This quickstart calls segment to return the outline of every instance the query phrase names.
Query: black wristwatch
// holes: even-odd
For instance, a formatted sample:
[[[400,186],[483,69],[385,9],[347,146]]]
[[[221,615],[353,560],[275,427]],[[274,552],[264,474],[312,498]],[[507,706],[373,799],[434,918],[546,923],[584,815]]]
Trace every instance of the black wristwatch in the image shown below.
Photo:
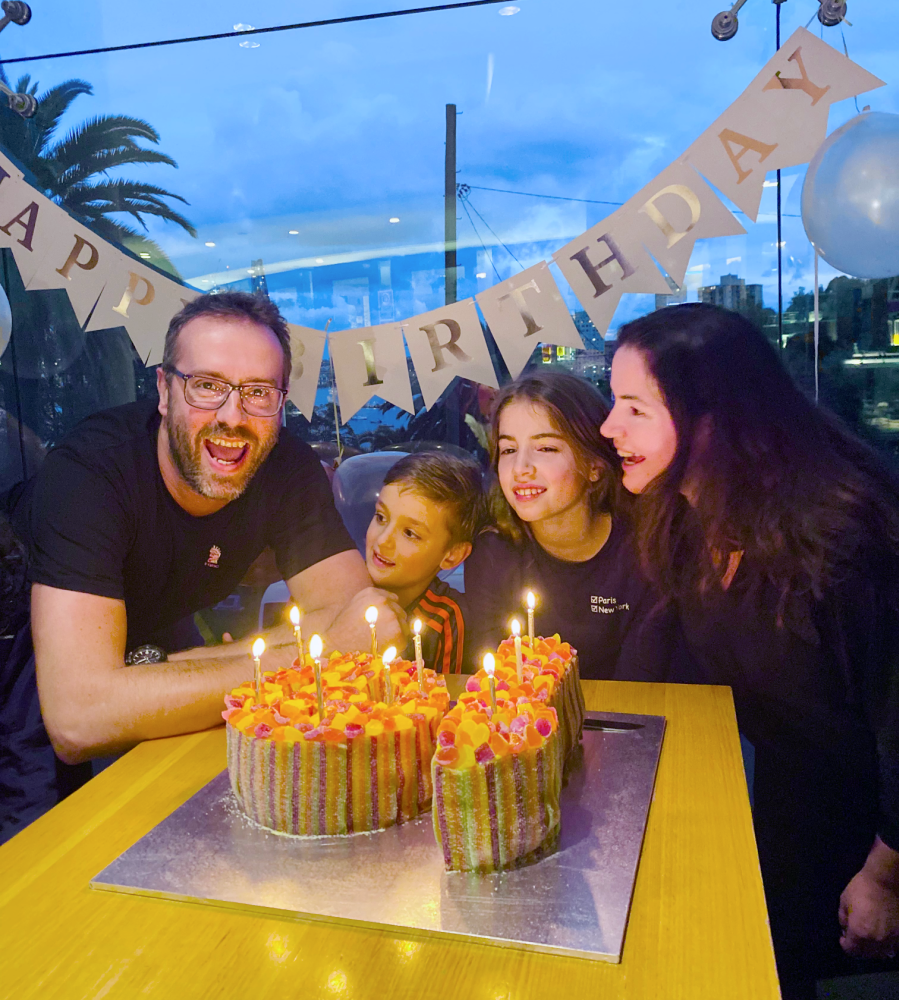
[[[151,644],[146,644],[137,647],[127,654],[124,661],[126,665],[148,664],[166,662],[167,660],[167,654],[161,647]]]

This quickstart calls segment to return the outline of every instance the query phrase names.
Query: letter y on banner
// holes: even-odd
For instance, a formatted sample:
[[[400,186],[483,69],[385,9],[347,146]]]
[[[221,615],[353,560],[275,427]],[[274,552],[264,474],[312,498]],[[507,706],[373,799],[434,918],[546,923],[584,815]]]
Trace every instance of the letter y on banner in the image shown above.
[[[415,317],[401,324],[404,331],[421,389],[426,408],[430,408],[456,376],[496,388],[498,384],[474,301],[470,298]]]
[[[503,356],[512,378],[516,378],[526,365],[534,349],[541,343],[580,348],[584,346],[547,263],[542,261],[515,276],[476,295],[476,300],[486,319],[491,332]]]
[[[401,327],[397,323],[373,327],[349,329],[329,334],[328,341],[330,357],[336,380],[341,422],[345,425],[364,404],[373,397],[377,396],[400,407],[410,413],[414,413],[414,406]]]

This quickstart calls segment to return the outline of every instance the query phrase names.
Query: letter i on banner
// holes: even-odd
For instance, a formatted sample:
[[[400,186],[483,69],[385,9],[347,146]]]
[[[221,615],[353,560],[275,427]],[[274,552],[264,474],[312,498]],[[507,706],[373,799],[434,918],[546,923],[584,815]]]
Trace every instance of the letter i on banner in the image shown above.
[[[328,337],[328,349],[335,376],[341,421],[344,425],[375,395],[411,413],[415,413],[402,330],[396,323],[381,326],[351,329],[330,333]]]
[[[627,211],[619,210],[556,252],[553,257],[600,334],[605,335],[623,293],[651,293],[664,294],[670,292],[669,285],[642,245],[639,233],[640,223],[635,206],[628,202]]]
[[[542,261],[517,275],[480,293],[475,297],[512,377],[516,378],[525,367],[535,348],[541,343],[580,348],[584,346],[547,263]]]
[[[470,298],[415,317],[402,323],[426,408],[430,408],[456,376],[496,388],[498,383],[474,301]]]
[[[288,324],[290,338],[292,363],[290,376],[288,398],[307,419],[311,420],[313,415],[319,375],[327,334],[323,331],[292,324]]]

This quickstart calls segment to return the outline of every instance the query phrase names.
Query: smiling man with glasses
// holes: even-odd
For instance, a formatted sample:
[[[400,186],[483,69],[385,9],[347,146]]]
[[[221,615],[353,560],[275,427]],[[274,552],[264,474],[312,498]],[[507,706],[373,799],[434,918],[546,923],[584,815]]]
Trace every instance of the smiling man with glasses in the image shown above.
[[[158,401],[141,401],[91,416],[48,456],[14,512],[15,527],[32,554],[32,616],[37,680],[45,726],[57,755],[69,764],[117,751],[142,740],[206,728],[219,722],[223,693],[253,676],[247,641],[210,648],[184,648],[184,621],[232,593],[260,552],[270,547],[295,601],[304,610],[304,633],[323,632],[331,649],[365,649],[369,641],[364,608],[379,606],[379,636],[386,642],[400,640],[402,612],[391,595],[375,590],[334,506],[328,480],[307,444],[279,431],[291,368],[289,330],[270,300],[234,291],[196,298],[171,320],[157,377]],[[288,625],[270,633],[266,669],[288,665],[297,654]]]

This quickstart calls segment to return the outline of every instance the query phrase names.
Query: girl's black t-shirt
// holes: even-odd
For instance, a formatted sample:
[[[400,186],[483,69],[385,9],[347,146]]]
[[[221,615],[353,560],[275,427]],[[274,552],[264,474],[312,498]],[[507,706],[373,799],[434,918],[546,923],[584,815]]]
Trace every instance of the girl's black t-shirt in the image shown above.
[[[689,672],[686,653],[675,614],[662,608],[657,595],[641,571],[629,530],[621,518],[613,518],[610,536],[595,557],[583,562],[568,562],[556,559],[530,538],[520,547],[492,528],[478,536],[465,566],[467,648],[477,664],[485,651],[495,650],[499,642],[510,635],[509,620],[516,615],[526,630],[525,592],[532,590],[538,598],[534,631],[542,636],[557,633],[578,651],[581,678],[660,681],[684,678]]]

